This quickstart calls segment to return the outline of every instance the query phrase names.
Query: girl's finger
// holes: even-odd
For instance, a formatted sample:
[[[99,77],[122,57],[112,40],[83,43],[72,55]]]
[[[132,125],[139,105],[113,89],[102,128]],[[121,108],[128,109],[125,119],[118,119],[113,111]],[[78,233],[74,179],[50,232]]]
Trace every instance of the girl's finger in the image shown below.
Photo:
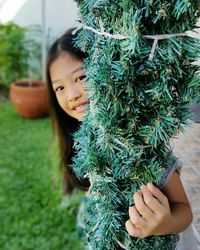
[[[141,191],[139,191],[135,193],[134,196],[135,206],[137,210],[143,217],[147,219],[151,213],[151,212],[150,208],[148,208],[143,199],[143,196]]]
[[[143,232],[142,231],[141,229],[136,228],[130,220],[126,221],[125,225],[128,232],[130,236],[137,237],[141,237]]]
[[[129,207],[129,216],[132,223],[138,228],[145,228],[146,224],[146,222],[144,218],[140,216],[140,215],[134,205],[133,207]]]
[[[145,203],[151,210],[152,211],[150,215],[149,213],[149,218],[152,218],[154,214],[159,213],[157,212],[162,211],[163,207],[157,199],[156,199],[145,185],[143,185],[142,184],[141,189],[143,196],[143,198]]]
[[[147,187],[151,193],[152,193],[154,197],[156,197],[161,204],[166,207],[170,206],[169,205],[169,203],[167,197],[156,187],[151,183],[149,183],[148,182]]]

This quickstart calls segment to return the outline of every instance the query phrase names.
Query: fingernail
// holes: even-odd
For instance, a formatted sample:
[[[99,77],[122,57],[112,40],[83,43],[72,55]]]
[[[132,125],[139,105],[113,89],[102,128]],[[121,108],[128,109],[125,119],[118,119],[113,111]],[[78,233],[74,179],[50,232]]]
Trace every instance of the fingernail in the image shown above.
[[[140,187],[140,189],[143,189],[145,186],[143,183]]]

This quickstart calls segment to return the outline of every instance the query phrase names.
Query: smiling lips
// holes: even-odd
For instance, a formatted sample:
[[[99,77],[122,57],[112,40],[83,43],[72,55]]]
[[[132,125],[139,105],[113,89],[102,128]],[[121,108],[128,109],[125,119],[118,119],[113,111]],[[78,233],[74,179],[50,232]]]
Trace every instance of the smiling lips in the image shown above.
[[[82,112],[86,110],[85,107],[85,105],[89,103],[90,102],[86,102],[82,103],[72,109],[78,112]]]

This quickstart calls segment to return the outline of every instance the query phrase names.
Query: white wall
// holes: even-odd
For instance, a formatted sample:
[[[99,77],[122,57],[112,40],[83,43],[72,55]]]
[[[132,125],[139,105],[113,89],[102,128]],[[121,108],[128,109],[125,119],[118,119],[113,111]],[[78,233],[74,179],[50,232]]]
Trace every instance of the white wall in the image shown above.
[[[50,29],[50,34],[55,37],[56,36],[60,36],[66,29],[76,25],[77,13],[77,6],[74,0],[47,0],[45,1],[46,9],[45,7],[46,16],[45,21],[46,19],[46,30]],[[42,24],[42,0],[27,0],[23,7],[22,8],[17,14],[13,20],[15,22],[20,25],[24,26],[28,26],[34,24]]]

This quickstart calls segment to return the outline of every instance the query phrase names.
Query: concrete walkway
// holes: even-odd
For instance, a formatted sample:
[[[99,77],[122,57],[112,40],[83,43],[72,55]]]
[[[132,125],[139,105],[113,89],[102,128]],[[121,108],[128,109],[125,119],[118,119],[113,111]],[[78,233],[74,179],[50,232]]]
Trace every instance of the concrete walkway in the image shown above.
[[[199,250],[200,248],[200,123],[196,123],[190,120],[191,125],[186,127],[184,132],[178,136],[178,138],[172,140],[171,145],[173,149],[174,154],[182,161],[183,165],[181,174],[181,178],[189,199],[191,203],[194,218],[193,221],[195,235],[199,244]]]

